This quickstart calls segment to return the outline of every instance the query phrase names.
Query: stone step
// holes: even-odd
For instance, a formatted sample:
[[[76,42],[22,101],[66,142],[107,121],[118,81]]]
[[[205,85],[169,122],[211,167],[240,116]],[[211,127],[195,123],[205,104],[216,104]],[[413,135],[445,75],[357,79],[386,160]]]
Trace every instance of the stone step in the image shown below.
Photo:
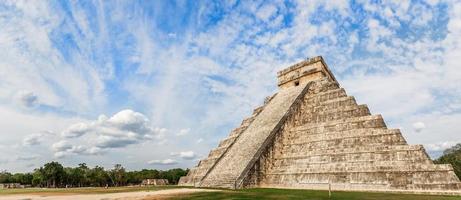
[[[245,128],[246,127],[240,127],[239,125],[239,127],[232,130],[228,136],[229,137],[235,137],[239,135]]]
[[[203,167],[207,168],[215,162],[216,162],[217,158],[209,158],[211,157],[207,158],[202,160],[200,160],[198,167],[202,167],[203,169]]]
[[[350,118],[342,119],[331,121],[320,123],[307,123],[303,124],[291,129],[291,131],[303,131],[308,132],[313,134],[325,132],[330,132],[350,130],[364,128],[386,128],[386,125],[381,115],[369,115],[365,116],[355,117]]]
[[[253,112],[252,116],[248,117],[243,120],[238,128],[233,129],[229,135],[229,137],[238,137],[238,135],[242,133],[252,122],[255,118],[264,108],[264,106],[259,106],[261,107],[256,108]]]
[[[330,100],[339,98],[343,97],[347,97],[347,95],[344,89],[343,88],[340,88],[336,89],[330,90],[315,94],[309,95],[309,94],[304,97],[303,104],[315,104],[320,102],[324,102]]]
[[[202,183],[201,187],[209,187],[226,188],[233,188],[235,183],[235,177],[232,175],[224,175],[218,178],[209,179],[207,183]]]
[[[237,128],[231,131],[231,134],[230,132],[229,137],[238,137],[241,133],[247,129],[249,125],[253,122],[254,118],[255,117],[249,117],[251,118],[244,119],[241,123],[241,125]]]
[[[349,184],[358,185],[362,184],[371,185],[381,185],[393,188],[421,189],[436,189],[429,186],[435,186],[439,189],[452,187],[456,190],[459,185],[459,181],[453,176],[447,176],[448,171],[432,171],[428,172],[422,171],[393,171],[391,172],[371,172],[337,173],[309,173],[291,174],[287,173],[283,174],[267,174],[264,181],[270,183],[275,184],[287,182],[302,184],[326,184],[331,183],[332,185],[343,184]],[[431,183],[427,183],[429,179]]]
[[[452,183],[460,183],[458,178],[454,172],[455,171],[449,170],[451,171],[429,171],[413,173],[411,177],[412,183],[417,184],[422,184],[426,183],[427,184],[431,183],[431,184]]]
[[[210,168],[208,167],[199,167],[195,168],[195,169],[194,173],[191,173],[191,175],[193,175],[195,177],[202,177],[206,171]]]
[[[413,184],[409,185],[404,189],[415,190],[440,190],[444,191],[449,190],[459,190],[457,191],[461,190],[461,183],[457,182],[453,183],[441,183],[437,184],[433,183],[429,184]],[[455,193],[457,195],[459,195],[459,193]]]
[[[330,110],[323,112],[304,113],[304,112],[300,113],[305,115],[298,122],[298,126],[299,124],[314,123],[320,123],[342,119],[365,116],[370,115],[370,111],[366,105],[354,105],[352,106],[346,106],[332,110]]]
[[[240,126],[244,128],[248,127],[254,119],[254,117],[248,117],[250,118],[246,118],[242,121]]]
[[[317,133],[313,134],[309,132],[298,131],[294,131],[288,132],[283,136],[282,141],[284,144],[297,143],[320,141],[334,139],[353,137],[359,137],[359,136],[363,137],[376,135],[391,134],[401,134],[400,129],[372,128],[360,128],[358,129],[339,131],[327,132]],[[401,140],[404,140],[403,136]]]
[[[357,108],[358,105],[353,98],[349,97],[343,97],[331,100],[325,102],[325,104],[322,103],[321,105],[311,106],[307,104],[302,107],[300,112],[297,114],[303,116],[303,118],[308,117],[310,117],[321,114],[338,112],[339,111]],[[365,105],[360,105],[366,107],[368,107]]]
[[[184,176],[180,177],[180,178],[178,182],[178,185],[187,186],[191,186],[195,185],[192,183],[195,181],[191,180],[191,177],[189,176]]]
[[[189,173],[187,173],[187,177],[188,176],[194,175],[197,171],[197,167],[193,167],[193,168],[189,170]]]
[[[339,153],[327,154],[317,153],[320,155],[303,155],[300,153],[294,154],[280,153],[274,155],[274,167],[281,167],[289,165],[297,165],[314,164],[327,163],[346,162],[350,163],[355,162],[363,162],[386,161],[406,161],[431,162],[430,158],[427,155],[422,149],[417,149],[415,150],[396,150],[386,151],[364,152]]]
[[[284,153],[297,152],[322,151],[328,149],[340,149],[351,148],[357,146],[382,146],[401,145],[405,145],[406,141],[402,139],[401,134],[397,133],[392,134],[385,134],[365,136],[357,136],[341,138],[337,138],[317,141],[309,141],[291,142],[293,143],[283,145],[282,149]]]
[[[344,96],[346,97],[341,97],[332,99],[325,101],[309,104],[303,104],[302,108],[301,113],[305,114],[315,112],[315,113],[324,112],[330,110],[338,109],[339,108],[349,106],[355,106],[358,104],[353,96]]]
[[[316,173],[345,173],[386,172],[419,172],[442,171],[453,171],[452,165],[442,164],[430,164],[418,162],[412,163],[408,163],[404,165],[396,165],[391,161],[379,161],[371,164],[355,163],[338,163],[318,164],[314,164],[302,166],[289,166],[282,168],[278,168],[272,169],[265,174],[293,174]]]
[[[202,177],[203,177],[206,172],[206,169],[198,169],[192,174],[188,176],[190,176],[194,179],[200,180],[201,178]]]
[[[328,91],[340,88],[338,83],[332,82],[327,79],[323,79],[323,80],[314,81],[312,86],[309,90],[307,94],[312,95],[325,92]]]
[[[251,117],[254,118],[255,117],[264,109],[265,105],[266,104],[262,105],[254,109]]]
[[[235,140],[238,137],[236,136],[230,136],[232,137],[228,137],[220,141],[220,142],[218,146],[219,147],[227,147],[231,145]]]
[[[433,164],[432,161],[423,157],[424,155],[416,153],[415,155],[419,158],[414,158],[402,156],[399,160],[395,160],[391,159],[385,155],[381,157],[377,158],[361,158],[357,159],[350,157],[342,159],[331,160],[330,161],[331,157],[324,161],[320,159],[311,158],[305,159],[297,159],[295,160],[291,159],[275,160],[270,170],[277,170],[286,168],[294,164],[296,164],[299,169],[309,168],[311,166],[321,166],[327,164],[332,164],[345,163],[361,165],[375,165],[375,163],[386,162],[390,162],[387,164],[398,165],[405,165],[414,163],[429,164]],[[396,156],[395,154],[391,156]]]
[[[281,152],[275,152],[273,156],[278,157],[284,156],[285,157],[299,158],[309,156],[335,155],[343,155],[355,153],[367,153],[382,152],[405,151],[415,151],[424,150],[424,147],[421,145],[392,145],[388,146],[384,145],[372,145],[368,146],[356,146],[349,148],[338,148],[320,149],[309,151],[303,151]]]
[[[218,147],[214,149],[211,150],[208,156],[209,157],[218,157],[222,155],[226,150],[228,147],[229,146],[225,146],[223,147]]]
[[[338,146],[342,141],[337,141],[339,140],[354,139],[358,138],[364,140],[362,141],[371,143],[363,145],[374,145],[377,143],[382,142],[385,144],[391,144],[394,142],[406,142],[402,136],[399,129],[393,129],[371,128],[362,128],[364,129],[351,130],[339,132],[326,133],[322,134],[306,134],[288,135],[282,139],[282,143],[286,146],[287,145],[301,145],[311,143],[317,143],[334,141]],[[372,141],[377,138],[383,140]]]

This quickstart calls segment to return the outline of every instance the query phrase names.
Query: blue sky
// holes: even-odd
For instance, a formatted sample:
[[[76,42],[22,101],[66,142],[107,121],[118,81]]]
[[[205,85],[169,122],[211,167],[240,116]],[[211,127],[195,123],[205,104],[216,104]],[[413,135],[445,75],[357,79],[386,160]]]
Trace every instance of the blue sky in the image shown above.
[[[276,71],[309,57],[322,55],[349,95],[354,95],[360,104],[368,104],[373,114],[383,114],[389,128],[400,128],[409,144],[423,144],[432,156],[437,156],[444,149],[461,141],[457,128],[461,119],[461,72],[459,64],[461,53],[461,5],[460,1],[329,1],[273,1],[33,1],[1,1],[0,7],[0,169],[12,171],[29,171],[48,161],[56,160],[67,165],[75,165],[82,162],[109,167],[119,162],[130,169],[153,168],[192,167],[248,115],[268,96],[276,92]]]

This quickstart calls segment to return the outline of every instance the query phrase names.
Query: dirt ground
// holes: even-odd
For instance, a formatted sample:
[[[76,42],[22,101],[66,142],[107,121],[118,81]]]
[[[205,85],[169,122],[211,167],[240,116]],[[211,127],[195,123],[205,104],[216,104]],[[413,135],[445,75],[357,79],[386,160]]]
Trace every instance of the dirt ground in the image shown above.
[[[60,195],[43,193],[37,194],[28,194],[12,195],[0,196],[0,200],[60,200],[64,199],[69,200],[158,200],[163,199],[174,196],[178,196],[191,193],[198,192],[217,191],[215,190],[206,189],[184,188],[179,188],[177,189],[173,189],[153,191],[133,192],[112,193],[106,194],[58,194]]]

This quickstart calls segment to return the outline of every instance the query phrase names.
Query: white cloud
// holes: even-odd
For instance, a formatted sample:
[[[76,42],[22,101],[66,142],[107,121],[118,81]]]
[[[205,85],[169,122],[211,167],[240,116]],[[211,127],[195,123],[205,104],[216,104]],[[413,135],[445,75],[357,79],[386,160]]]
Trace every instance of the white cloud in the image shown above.
[[[135,144],[140,142],[138,138],[136,138],[134,134],[129,133],[126,137],[111,136],[105,135],[99,136],[97,140],[97,147],[104,148],[119,148],[127,146],[131,144]]]
[[[178,164],[178,162],[172,159],[166,159],[164,160],[154,160],[148,161],[148,164],[157,165],[173,165]]]
[[[159,145],[164,145],[169,141],[167,139],[163,139],[159,141],[156,143]]]
[[[190,130],[190,128],[184,128],[186,129],[182,129],[175,135],[179,136],[183,136],[189,134]]]
[[[444,150],[454,146],[461,142],[449,141],[444,141],[446,142],[441,142],[429,144],[426,144],[424,145],[427,150],[430,151],[444,151]]]
[[[43,132],[28,135],[24,137],[23,141],[22,139],[22,144],[25,146],[29,146],[38,145],[42,143],[46,138],[50,136],[54,136],[56,134],[51,131],[41,131]]]
[[[331,20],[332,21],[325,22],[319,27],[318,31],[318,35],[321,35],[325,37],[330,39],[334,45],[337,41],[335,33],[334,35],[335,31],[336,30],[334,30],[337,26],[335,22]]]
[[[102,149],[98,147],[89,147],[81,145],[74,145],[65,140],[61,140],[61,141],[54,143],[52,146],[53,151],[55,152],[54,155],[55,158],[63,158],[67,156],[74,155],[98,155],[104,153],[104,149]]]
[[[267,4],[258,9],[257,13],[256,11],[256,16],[263,21],[266,21],[277,12],[277,8],[273,5]]]
[[[73,146],[67,141],[63,140],[62,140],[58,142],[57,142],[52,145],[52,149],[57,152],[62,151],[66,151],[72,149]]]
[[[23,140],[23,145],[26,146],[36,145],[40,143],[40,140],[42,136],[40,135],[42,134],[34,134],[26,136]]]
[[[353,45],[359,43],[358,33],[357,32],[353,32],[349,37],[349,43],[351,43]]]
[[[66,157],[66,156],[70,155],[70,153],[65,151],[58,151],[60,152],[56,152],[54,153],[54,157],[59,159],[62,158]]]
[[[416,4],[412,6],[411,13],[414,17],[412,18],[412,22],[414,25],[421,26],[426,25],[433,17],[433,15],[431,9],[426,7],[425,5],[420,4]]]
[[[38,98],[33,92],[27,91],[21,91],[16,94],[17,98],[21,106],[28,107],[28,108],[36,106],[38,103]]]
[[[89,125],[86,123],[78,123],[72,125],[66,130],[61,133],[62,136],[66,138],[70,138],[79,137],[83,135],[89,131],[90,131],[90,125]]]
[[[83,123],[77,123],[70,126],[60,134],[66,140],[62,140],[52,145],[56,157],[61,158],[70,155],[98,155],[106,152],[106,149],[117,148],[123,148],[133,144],[137,144],[156,139],[162,139],[165,135],[166,129],[162,128],[155,128],[151,127],[150,122],[143,114],[127,109],[128,110],[123,110],[115,114],[110,118],[104,115],[100,115],[97,120]],[[70,142],[71,140],[73,144],[71,146]]]
[[[21,156],[18,156],[16,159],[16,160],[21,161],[29,161],[34,160],[40,158],[40,156],[38,155],[25,155]]]
[[[420,132],[425,128],[426,128],[425,124],[422,122],[414,122],[416,123],[412,123],[414,124],[412,125],[415,132],[419,133]]]
[[[163,136],[166,131],[164,128],[152,128],[148,119],[143,114],[127,109],[128,110],[123,110],[108,118],[106,116],[102,115],[95,121],[87,123],[78,123],[71,126],[62,133],[62,136],[68,138],[78,137],[89,134],[97,135],[97,146],[104,148],[111,148],[124,147],[130,144],[140,143],[145,140],[149,140],[154,138]]]
[[[349,13],[349,1],[347,0],[334,0],[336,1],[323,2],[321,2],[325,4],[325,6],[326,10],[333,11],[339,11],[339,15],[340,14],[344,16],[347,16]]]
[[[169,155],[176,156],[177,156],[183,159],[190,160],[191,160],[197,157],[197,155],[192,151],[183,151],[185,152],[172,153]]]

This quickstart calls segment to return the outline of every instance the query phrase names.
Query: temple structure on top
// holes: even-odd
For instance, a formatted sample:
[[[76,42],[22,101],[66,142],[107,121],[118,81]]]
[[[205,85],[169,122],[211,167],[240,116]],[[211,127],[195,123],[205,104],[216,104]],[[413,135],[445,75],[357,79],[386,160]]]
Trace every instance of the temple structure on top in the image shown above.
[[[255,109],[252,115],[242,121],[241,125],[220,142],[217,148],[211,150],[207,158],[200,161],[196,167],[192,168],[187,176],[181,178],[179,184],[200,187],[218,187],[235,189],[253,187],[328,189],[329,185],[334,190],[385,191],[456,194],[460,194],[461,184],[450,165],[439,165],[432,162],[422,145],[408,145],[399,130],[387,128],[382,116],[371,114],[367,106],[357,104],[355,98],[347,95],[345,90],[339,84],[321,56],[300,62],[277,73],[279,91],[266,99],[263,105]]]

